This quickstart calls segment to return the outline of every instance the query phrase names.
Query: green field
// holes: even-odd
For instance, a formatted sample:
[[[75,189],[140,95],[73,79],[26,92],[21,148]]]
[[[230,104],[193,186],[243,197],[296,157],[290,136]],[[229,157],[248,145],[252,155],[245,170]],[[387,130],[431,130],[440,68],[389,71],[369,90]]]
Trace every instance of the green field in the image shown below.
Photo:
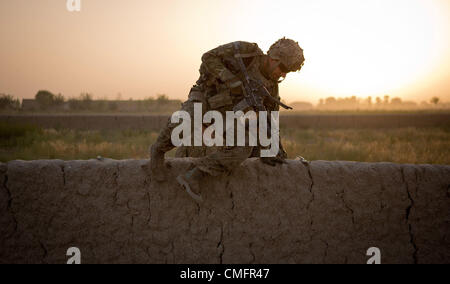
[[[282,142],[291,159],[299,155],[309,160],[341,160],[371,162],[378,162],[446,164],[450,164],[450,129],[446,128],[411,128],[377,129],[340,129],[336,130],[318,129],[281,129]],[[148,158],[147,148],[156,140],[158,133],[139,130],[115,131],[111,130],[95,131],[43,129],[35,126],[0,123],[0,161],[4,162],[12,160],[59,159],[67,160],[86,159],[91,159],[99,156],[116,159],[139,159]],[[173,156],[175,151],[171,151],[168,156]]]

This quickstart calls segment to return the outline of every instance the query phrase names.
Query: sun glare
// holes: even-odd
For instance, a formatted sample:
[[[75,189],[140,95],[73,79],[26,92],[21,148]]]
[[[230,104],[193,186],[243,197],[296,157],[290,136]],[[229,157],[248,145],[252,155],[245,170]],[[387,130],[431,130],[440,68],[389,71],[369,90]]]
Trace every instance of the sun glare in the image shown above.
[[[287,91],[292,92],[301,85],[308,85],[331,95],[344,96],[356,95],[358,96],[381,95],[404,88],[415,81],[427,77],[432,71],[439,55],[445,51],[439,37],[440,31],[438,20],[439,8],[436,1],[420,1],[416,0],[400,1],[362,1],[358,0],[340,1],[319,1],[306,3],[302,1],[274,4],[266,3],[274,6],[263,11],[270,11],[275,18],[276,25],[265,22],[264,42],[268,48],[274,37],[280,36],[279,26],[283,27],[283,35],[297,39],[305,51],[306,63],[300,74],[288,75],[285,86]]]

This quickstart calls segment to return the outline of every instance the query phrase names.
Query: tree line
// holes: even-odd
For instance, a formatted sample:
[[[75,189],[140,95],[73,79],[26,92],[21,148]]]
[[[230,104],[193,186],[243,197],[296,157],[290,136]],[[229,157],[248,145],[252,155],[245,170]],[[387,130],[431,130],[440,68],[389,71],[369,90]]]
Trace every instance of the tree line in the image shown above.
[[[151,110],[166,110],[169,108],[179,107],[181,101],[177,100],[172,100],[165,94],[159,94],[155,97],[148,97],[142,100],[133,101],[132,99],[128,100],[120,100],[121,95],[118,96],[118,100],[98,99],[94,101],[94,96],[90,93],[81,93],[78,97],[74,97],[67,99],[61,94],[54,94],[47,90],[39,90],[35,96],[31,106],[25,104],[23,100],[21,105],[19,100],[8,94],[0,94],[0,110],[43,110],[47,111],[58,110],[85,111],[118,111],[125,106],[132,110],[142,111]]]
[[[375,100],[370,96],[366,98],[358,98],[355,96],[341,98],[329,97],[320,99],[318,104],[316,108],[324,110],[336,110],[375,109],[419,109],[438,108],[436,107],[445,108],[450,108],[450,104],[441,102],[440,98],[435,96],[428,101],[423,101],[419,104],[413,101],[405,101],[398,97],[390,98],[389,94],[382,97],[375,97]]]
[[[129,111],[176,111],[179,107],[181,100],[172,100],[165,94],[159,94],[155,97],[148,97],[142,100],[121,100],[121,95],[119,94],[116,100],[98,99],[94,101],[94,96],[90,93],[82,93],[77,97],[66,99],[61,93],[55,94],[47,90],[39,90],[34,97],[34,104],[37,109],[29,106],[25,108],[23,102],[9,94],[0,94],[0,110],[31,110],[29,109],[50,111],[55,110],[82,111],[120,111],[125,108]],[[293,102],[294,108],[302,110],[355,110],[360,109],[364,110],[377,109],[430,109],[434,108],[449,109],[450,104],[442,102],[440,98],[435,96],[428,101],[423,101],[419,104],[412,101],[404,101],[398,97],[390,98],[389,94],[382,97],[376,97],[358,98],[355,96],[339,98],[331,97],[321,98],[316,106],[306,102]]]

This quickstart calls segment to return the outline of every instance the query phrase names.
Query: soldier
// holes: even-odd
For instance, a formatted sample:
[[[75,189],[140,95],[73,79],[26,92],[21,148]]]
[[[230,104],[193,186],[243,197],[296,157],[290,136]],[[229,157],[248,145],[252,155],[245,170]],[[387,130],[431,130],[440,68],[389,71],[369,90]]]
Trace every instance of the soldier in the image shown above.
[[[217,110],[224,114],[227,111],[232,111],[234,106],[244,98],[243,73],[239,66],[238,60],[242,60],[250,77],[258,79],[266,88],[271,96],[279,100],[278,85],[285,77],[288,72],[299,71],[303,65],[304,61],[303,51],[297,43],[290,39],[282,38],[273,44],[265,55],[256,43],[252,43],[240,41],[220,46],[202,55],[202,63],[200,69],[200,77],[190,91],[187,101],[182,104],[182,110],[188,112],[193,118],[194,108],[194,103],[202,103],[203,114],[209,110]],[[195,167],[183,175],[178,176],[177,180],[195,200],[201,201],[200,193],[200,182],[204,175],[218,176],[231,171],[239,165],[250,156],[256,156],[260,148],[248,146],[221,146],[211,150],[206,147],[183,147],[177,151],[177,156],[201,157],[195,160]],[[150,149],[151,160],[150,169],[154,179],[160,181],[165,180],[164,154],[175,147],[171,141],[171,132],[179,124],[171,123],[169,118],[168,123]],[[272,166],[282,162],[288,156],[280,144],[280,150],[276,157],[261,158],[261,161]],[[264,99],[263,103],[268,111],[279,111],[279,105],[270,100]]]

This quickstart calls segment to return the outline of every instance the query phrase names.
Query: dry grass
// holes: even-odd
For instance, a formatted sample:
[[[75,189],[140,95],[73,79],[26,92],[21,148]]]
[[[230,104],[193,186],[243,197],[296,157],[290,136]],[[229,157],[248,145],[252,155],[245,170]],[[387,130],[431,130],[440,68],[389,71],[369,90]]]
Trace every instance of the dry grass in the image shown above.
[[[396,129],[385,129],[381,130],[373,129],[350,129],[328,130],[286,130],[284,135],[282,135],[283,145],[288,153],[290,158],[300,155],[309,160],[342,160],[372,162],[387,162],[420,164],[424,163],[435,164],[450,164],[450,130],[441,128],[427,128],[423,129],[411,128],[400,128]]]
[[[14,127],[10,126],[0,125],[0,160],[1,162],[18,159],[26,160],[43,159],[62,159],[66,160],[87,159],[91,159],[99,156],[117,159],[148,158],[148,147],[157,139],[157,132],[133,131],[89,131],[67,130],[42,129],[35,127],[30,127],[25,131],[11,131],[11,128],[23,128],[19,125]],[[14,134],[2,135],[1,133],[12,133]]]
[[[450,164],[450,130],[446,128],[400,128],[396,129],[342,129],[336,130],[314,129],[281,129],[283,145],[291,158],[301,155],[309,160],[345,160],[371,162],[419,163],[442,164]],[[148,158],[148,147],[156,140],[158,133],[139,130],[115,131],[89,131],[44,129],[23,125],[9,125],[0,123],[0,162],[18,159],[26,160],[45,159],[62,159],[66,160],[83,159],[91,159],[99,156],[117,159],[137,159]],[[173,156],[173,150],[168,156]]]

